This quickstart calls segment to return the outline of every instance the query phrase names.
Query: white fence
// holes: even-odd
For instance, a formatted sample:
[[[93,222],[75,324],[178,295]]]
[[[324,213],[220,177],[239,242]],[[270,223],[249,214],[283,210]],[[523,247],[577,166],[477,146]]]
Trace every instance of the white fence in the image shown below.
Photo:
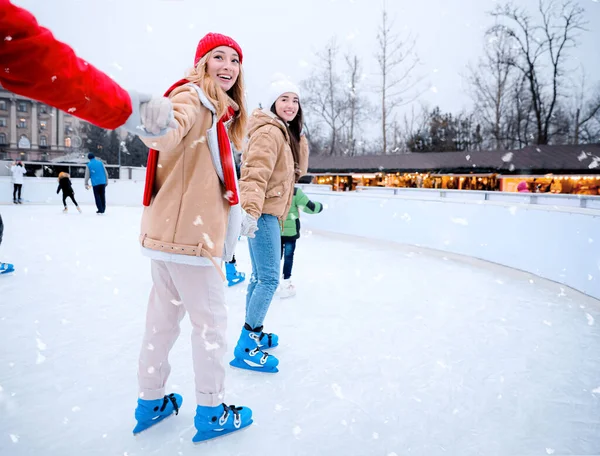
[[[473,201],[489,201],[500,202],[510,204],[522,203],[538,205],[562,207],[560,206],[600,209],[600,196],[560,194],[542,193],[524,193],[489,191],[457,190],[428,189],[412,188],[373,187],[357,186],[357,192],[368,192],[369,194],[398,195],[406,198],[431,199],[439,199],[444,198],[450,200]]]
[[[301,185],[309,197],[325,204],[326,208],[320,215],[302,216],[303,227],[415,245],[474,257],[522,270],[566,285],[600,299],[600,211],[597,207],[598,197],[577,197],[558,195],[410,189],[381,189],[353,192],[332,192],[329,186],[308,185]],[[143,180],[111,180],[107,188],[107,201],[109,209],[111,205],[141,206],[144,184]],[[23,188],[23,199],[29,203],[62,205],[60,195],[56,194],[57,180],[50,178],[26,178]],[[72,179],[78,201],[84,204],[94,204],[93,192],[83,190],[83,179]],[[12,204],[12,185],[9,177],[0,177],[0,204]],[[582,199],[586,201],[586,208],[573,206]]]

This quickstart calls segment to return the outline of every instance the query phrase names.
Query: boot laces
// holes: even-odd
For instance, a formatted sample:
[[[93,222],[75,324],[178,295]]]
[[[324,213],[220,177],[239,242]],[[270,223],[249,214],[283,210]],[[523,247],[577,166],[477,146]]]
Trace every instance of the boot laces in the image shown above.
[[[228,419],[230,414],[233,413],[234,417],[233,425],[238,429],[241,425],[241,421],[240,412],[243,407],[237,407],[234,405],[230,405],[228,406],[224,403],[222,403],[223,410],[223,415],[219,419],[219,423],[221,426],[225,425]]]
[[[178,415],[179,408],[175,397],[174,394],[169,394],[168,396],[164,396],[163,401],[163,403],[160,409],[161,412],[165,412],[164,411],[168,403],[171,402],[174,408],[175,414]]]
[[[268,340],[268,342],[267,346],[270,347],[272,346],[272,333],[268,333],[262,332],[259,340],[262,341],[262,339],[266,336]]]

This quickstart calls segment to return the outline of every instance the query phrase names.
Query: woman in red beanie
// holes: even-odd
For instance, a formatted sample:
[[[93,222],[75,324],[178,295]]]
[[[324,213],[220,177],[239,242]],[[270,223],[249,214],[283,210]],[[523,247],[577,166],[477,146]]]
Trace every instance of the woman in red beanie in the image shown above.
[[[192,351],[195,377],[196,407],[194,442],[199,442],[242,429],[252,423],[252,411],[245,407],[228,406],[223,403],[225,374],[222,358],[226,350],[225,336],[227,321],[222,272],[219,263],[231,260],[240,230],[241,220],[236,172],[230,141],[240,150],[247,118],[244,104],[244,89],[241,48],[232,38],[210,32],[199,42],[192,71],[188,77],[177,82],[165,94],[171,101],[177,126],[163,137],[143,140],[151,149],[148,161],[146,188],[140,239],[143,253],[150,258],[153,286],[148,303],[145,333],[140,355],[138,372],[139,394],[134,434],[144,430],[179,410],[183,398],[177,394],[165,395],[165,387],[170,371],[168,355],[180,332],[180,322],[188,311],[192,325]]]

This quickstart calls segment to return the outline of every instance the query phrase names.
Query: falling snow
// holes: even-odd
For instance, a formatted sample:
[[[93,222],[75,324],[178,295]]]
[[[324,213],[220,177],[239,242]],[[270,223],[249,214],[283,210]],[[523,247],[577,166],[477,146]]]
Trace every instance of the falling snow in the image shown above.
[[[586,315],[588,323],[589,326],[593,326],[595,322],[595,320],[593,316],[588,313],[586,313]]]
[[[38,350],[42,351],[46,350],[47,346],[46,345],[41,339],[37,338],[36,341],[36,343]]]
[[[18,435],[14,434],[10,434],[10,439],[11,439],[14,444],[15,442],[15,444],[19,442],[19,438],[20,438]]]
[[[452,222],[459,225],[468,226],[469,224],[467,220],[463,218],[452,218]]]
[[[332,384],[331,386],[334,393],[336,397],[337,397],[340,399],[344,399],[344,397],[342,393],[341,388],[338,384]]]
[[[512,152],[508,152],[502,156],[502,161],[506,163],[511,162],[513,158],[514,154]]]
[[[214,244],[211,239],[209,235],[207,233],[203,233],[203,238],[206,244],[210,249],[214,248]]]

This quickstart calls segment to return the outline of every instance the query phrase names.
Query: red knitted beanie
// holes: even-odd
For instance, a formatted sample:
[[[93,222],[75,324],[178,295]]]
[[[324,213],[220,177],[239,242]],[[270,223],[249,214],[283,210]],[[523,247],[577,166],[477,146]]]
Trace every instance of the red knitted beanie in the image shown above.
[[[234,49],[238,53],[241,65],[243,58],[243,56],[241,48],[237,42],[228,36],[216,33],[209,33],[203,37],[198,44],[195,56],[194,66],[196,66],[200,60],[209,52],[214,49],[221,46],[226,46]]]

